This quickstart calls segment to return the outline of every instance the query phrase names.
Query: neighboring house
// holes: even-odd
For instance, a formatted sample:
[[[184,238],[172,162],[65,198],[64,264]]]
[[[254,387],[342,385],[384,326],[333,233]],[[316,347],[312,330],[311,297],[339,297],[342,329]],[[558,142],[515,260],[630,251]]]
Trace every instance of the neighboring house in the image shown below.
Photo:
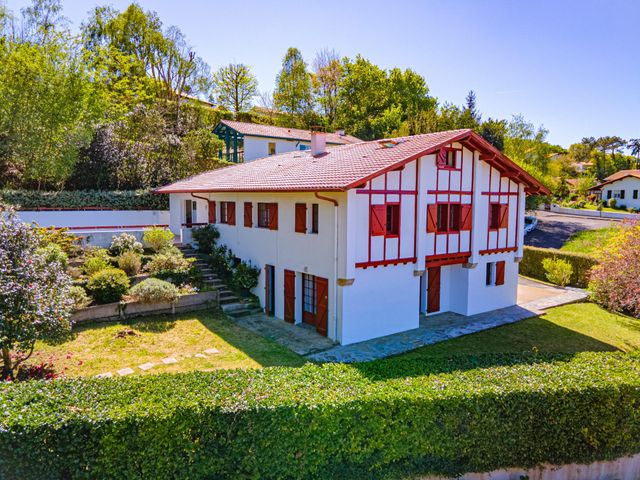
[[[285,153],[197,175],[156,190],[170,195],[170,228],[188,244],[191,228],[200,223],[215,223],[220,233],[219,243],[227,245],[238,257],[251,262],[262,270],[258,286],[254,291],[267,313],[289,322],[311,324],[319,333],[346,344],[418,328],[420,316],[450,311],[467,316],[516,304],[518,264],[523,254],[525,194],[550,193],[541,184],[472,130],[465,129],[325,148],[325,134],[315,133],[310,150]]]
[[[298,150],[305,150],[310,148],[311,138],[311,131],[306,130],[227,120],[222,120],[214,129],[214,133],[225,142],[225,148],[220,153],[220,158],[237,163],[247,162],[267,156]],[[335,133],[326,133],[326,140],[327,146],[334,146],[360,142],[360,139],[346,134],[342,130]]]
[[[575,169],[577,173],[581,174],[586,172],[593,166],[593,162],[576,162],[571,165],[575,168]]]
[[[608,200],[612,198],[616,199],[617,205],[629,208],[640,209],[640,170],[622,170],[604,179],[604,182],[591,188],[590,191],[600,196],[601,199]]]

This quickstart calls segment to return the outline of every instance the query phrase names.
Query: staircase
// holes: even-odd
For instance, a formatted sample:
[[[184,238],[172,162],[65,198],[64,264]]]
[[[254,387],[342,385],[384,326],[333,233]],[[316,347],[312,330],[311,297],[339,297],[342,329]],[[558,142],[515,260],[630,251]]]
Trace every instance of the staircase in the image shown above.
[[[186,258],[196,258],[195,264],[202,273],[203,283],[218,292],[220,306],[224,313],[234,318],[238,318],[257,313],[262,312],[262,308],[258,308],[239,297],[225,285],[223,281],[215,274],[209,265],[206,260],[206,255],[200,253],[190,245],[180,244],[176,245]]]

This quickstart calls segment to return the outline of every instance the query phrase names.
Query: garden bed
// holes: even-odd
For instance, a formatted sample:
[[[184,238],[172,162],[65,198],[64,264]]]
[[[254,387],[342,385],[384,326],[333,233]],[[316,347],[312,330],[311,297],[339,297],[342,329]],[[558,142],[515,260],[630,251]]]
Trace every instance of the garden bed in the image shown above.
[[[80,325],[93,322],[117,321],[130,318],[168,313],[172,314],[193,311],[206,308],[212,305],[218,306],[218,291],[207,291],[194,294],[180,296],[175,303],[165,302],[147,304],[139,302],[118,302],[92,306],[79,310],[72,314],[71,320],[74,325]]]

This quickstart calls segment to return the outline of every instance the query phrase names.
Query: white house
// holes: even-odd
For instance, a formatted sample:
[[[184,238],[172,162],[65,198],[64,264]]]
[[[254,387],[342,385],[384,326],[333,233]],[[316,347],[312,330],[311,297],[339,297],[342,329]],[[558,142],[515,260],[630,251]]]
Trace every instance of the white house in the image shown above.
[[[214,130],[218,137],[225,142],[225,148],[220,153],[220,157],[236,163],[247,162],[267,156],[298,150],[306,150],[310,148],[311,140],[311,131],[299,129],[227,120],[221,120]],[[335,133],[326,133],[326,146],[334,146],[360,142],[358,138],[345,134],[343,130]]]
[[[590,190],[599,194],[603,200],[616,199],[617,205],[629,208],[640,209],[640,170],[622,170],[606,178],[604,182],[591,188]]]
[[[288,322],[311,324],[320,333],[345,345],[419,327],[420,316],[449,311],[470,315],[516,304],[518,263],[522,256],[525,194],[548,193],[547,189],[472,130],[465,129],[325,148],[325,134],[314,134],[310,151],[294,151],[204,173],[161,188],[157,192],[170,194],[170,228],[188,243],[191,228],[200,223],[215,223],[220,232],[220,242],[230,247],[237,256],[262,268],[259,284],[255,291],[267,313]]]

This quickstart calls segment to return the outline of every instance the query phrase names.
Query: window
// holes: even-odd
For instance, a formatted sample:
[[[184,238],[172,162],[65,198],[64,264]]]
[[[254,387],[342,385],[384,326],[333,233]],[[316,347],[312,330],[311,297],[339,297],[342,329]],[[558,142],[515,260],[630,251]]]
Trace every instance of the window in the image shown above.
[[[399,204],[386,204],[386,235],[399,235],[400,215],[400,208]]]
[[[633,199],[638,199],[638,190],[633,190]]]
[[[306,223],[307,211],[307,207],[305,203],[295,203],[295,233],[301,233],[305,234],[307,230]]]
[[[449,217],[448,210],[449,204],[437,204],[437,230],[440,232],[448,232],[448,225]]]
[[[312,204],[311,221],[311,229],[310,233],[317,234],[318,234],[319,230],[319,205],[317,204]]]
[[[457,232],[460,231],[461,215],[461,204],[450,204],[449,207],[449,231]]]
[[[278,203],[258,203],[258,228],[266,228],[274,230],[277,230],[278,226]]]
[[[623,190],[613,190],[613,198],[616,199],[624,199],[625,197],[625,191]]]
[[[490,210],[489,229],[500,229],[501,209],[501,205],[497,203],[492,203],[494,204],[490,204]]]
[[[311,146],[302,144],[298,146],[300,151],[305,151],[310,149],[310,147]]]
[[[504,284],[506,261],[499,261],[497,262],[490,262],[486,264],[486,286],[499,286]]]
[[[491,286],[495,285],[495,276],[496,266],[495,262],[488,262],[486,265],[486,284],[487,286]]]
[[[611,199],[612,197],[612,192],[611,190],[607,190],[607,199]]]
[[[274,142],[269,142],[268,145],[268,155],[274,155],[276,152],[276,143]]]
[[[191,226],[195,217],[195,201],[189,200],[185,200],[185,223],[187,226]]]
[[[235,225],[235,202],[229,202],[225,201],[220,203],[220,223],[225,224],[231,225]]]
[[[316,313],[316,295],[317,297],[316,287],[315,276],[307,274],[302,274],[303,288],[303,312],[315,315]]]
[[[438,152],[437,163],[438,168],[455,169],[457,165],[457,156],[458,150],[454,149],[444,148]]]

